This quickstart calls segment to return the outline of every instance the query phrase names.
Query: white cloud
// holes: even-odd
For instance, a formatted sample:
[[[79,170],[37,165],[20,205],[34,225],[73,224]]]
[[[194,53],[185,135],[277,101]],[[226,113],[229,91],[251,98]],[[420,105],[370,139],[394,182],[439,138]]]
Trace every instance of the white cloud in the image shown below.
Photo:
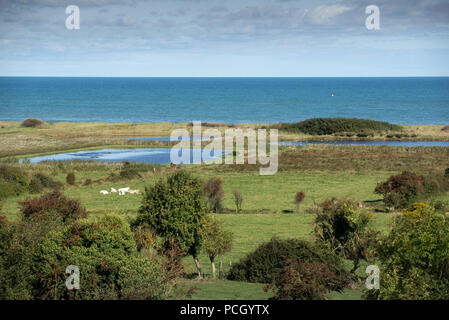
[[[347,6],[341,5],[334,5],[326,6],[322,5],[307,11],[306,16],[310,23],[315,24],[328,24],[333,23],[335,18],[346,12],[351,10],[351,8]]]

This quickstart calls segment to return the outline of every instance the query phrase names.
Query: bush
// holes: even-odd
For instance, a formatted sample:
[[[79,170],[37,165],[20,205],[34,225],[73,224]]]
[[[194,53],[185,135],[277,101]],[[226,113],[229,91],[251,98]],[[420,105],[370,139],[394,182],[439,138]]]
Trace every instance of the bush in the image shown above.
[[[357,133],[362,134],[367,132],[372,133],[370,132],[400,131],[402,127],[389,123],[365,119],[349,118],[314,118],[295,123],[282,123],[277,125],[277,129],[289,131],[298,131],[306,134],[315,135],[328,135],[338,133]]]
[[[271,290],[275,291],[275,296],[270,299],[275,300],[324,300],[326,293],[333,291],[341,292],[347,284],[346,280],[333,272],[326,264],[316,261],[300,261],[293,259],[287,260],[282,272],[276,275],[272,283],[263,289],[266,291]]]
[[[60,183],[55,181],[46,175],[39,173],[32,174],[31,179],[26,171],[21,169],[10,166],[2,165],[0,168],[0,200],[12,196],[17,196],[26,192],[35,193],[43,192],[41,191],[45,188],[49,188],[58,189],[63,185]]]
[[[22,299],[33,299],[33,284],[35,280],[33,271],[34,255],[36,249],[48,233],[52,231],[60,231],[63,225],[61,217],[53,212],[41,215],[38,219],[34,217],[20,220],[18,222],[0,226],[0,300]]]
[[[447,125],[445,126],[440,130],[444,131],[449,132],[449,125]]]
[[[449,180],[442,175],[434,174],[429,174],[425,176],[420,176],[413,173],[404,171],[400,174],[391,176],[387,181],[378,184],[375,189],[375,193],[383,195],[383,201],[387,206],[399,209],[401,208],[405,208],[410,204],[417,201],[424,200],[432,196],[445,192],[449,189]]]
[[[370,290],[365,293],[366,298],[388,300],[402,300],[429,299],[436,300],[441,299],[445,300],[449,299],[449,232],[449,220],[447,216],[436,212],[425,204],[421,203],[414,203],[402,214],[394,219],[390,233],[382,239],[376,249],[377,256],[381,263],[380,268],[380,288],[376,290]]]
[[[26,127],[38,127],[44,124],[45,124],[45,122],[39,119],[31,118],[26,118],[21,124],[21,126]]]
[[[59,182],[55,181],[51,178],[46,175],[39,173],[35,173],[37,174],[33,174],[30,181],[29,188],[30,193],[37,193],[42,192],[44,188],[60,189],[63,185]]]
[[[387,206],[397,208],[405,208],[411,203],[417,200],[424,190],[424,182],[422,177],[412,173],[404,171],[400,174],[391,176],[387,181],[378,184],[375,189],[374,192],[383,196],[383,201]]]
[[[302,202],[305,198],[305,193],[301,191],[299,192],[297,192],[295,196],[295,201],[297,208],[297,212],[301,211],[300,210],[300,206]]]
[[[143,196],[142,203],[138,211],[138,215],[134,224],[136,226],[141,226],[149,228],[154,234],[163,238],[166,247],[170,248],[176,243],[182,251],[193,256],[198,269],[199,275],[201,275],[201,266],[197,257],[201,248],[206,220],[206,214],[201,181],[182,170],[170,175],[165,179],[161,179],[153,186],[145,188],[145,192]]]
[[[70,185],[75,185],[75,174],[72,172],[71,172],[67,174],[66,179],[66,183]]]
[[[209,209],[213,212],[219,213],[222,209],[222,204],[221,204],[223,196],[222,184],[222,180],[217,178],[210,178],[204,187],[204,195],[207,197],[209,205]]]
[[[264,283],[271,283],[276,275],[280,273],[285,266],[287,259],[295,259],[299,261],[318,262],[326,264],[330,269],[330,271],[343,278],[346,278],[347,274],[344,268],[342,259],[331,252],[319,244],[314,244],[298,239],[291,239],[283,240],[276,238],[272,238],[269,242],[261,244],[256,250],[248,254],[237,263],[232,265],[227,278],[231,280]]]
[[[118,216],[107,216],[93,222],[80,220],[58,232],[49,234],[36,251],[33,269],[36,279],[34,289],[34,297],[40,299],[162,299],[165,289],[162,280],[162,273],[158,264],[137,253],[133,235],[128,225]],[[65,285],[66,274],[64,269],[69,265],[75,265],[79,267],[80,273],[80,289],[69,291]]]
[[[236,205],[236,213],[240,213],[242,209],[243,197],[241,193],[237,190],[234,190],[233,192],[235,207]]]
[[[38,217],[46,213],[53,212],[57,213],[61,218],[63,222],[69,222],[79,218],[83,218],[87,217],[87,213],[85,209],[78,200],[68,199],[60,191],[53,191],[53,192],[45,194],[38,198],[30,199],[28,198],[24,201],[20,202],[21,207],[20,211],[24,218],[34,217]]]
[[[352,200],[346,199],[340,200],[332,199],[324,202],[320,206],[322,211],[316,214],[314,231],[317,238],[320,241],[331,250],[341,254],[344,258],[352,260],[354,266],[350,273],[354,273],[358,267],[361,259],[370,260],[373,258],[373,246],[375,245],[378,233],[367,228],[371,218],[369,215],[358,211],[356,203]]]

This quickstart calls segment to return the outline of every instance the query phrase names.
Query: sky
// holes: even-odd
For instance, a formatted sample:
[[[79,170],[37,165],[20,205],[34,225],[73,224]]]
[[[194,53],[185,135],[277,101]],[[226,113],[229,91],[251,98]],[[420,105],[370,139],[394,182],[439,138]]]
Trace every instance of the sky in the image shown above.
[[[344,0],[340,1],[320,0],[131,0],[20,0],[12,1],[0,0],[0,76],[99,76],[150,77],[294,77],[449,76],[449,0]],[[365,25],[366,17],[365,8],[370,5],[379,6],[380,30],[368,30]],[[66,29],[66,8],[70,5],[77,5],[80,11],[80,29]]]

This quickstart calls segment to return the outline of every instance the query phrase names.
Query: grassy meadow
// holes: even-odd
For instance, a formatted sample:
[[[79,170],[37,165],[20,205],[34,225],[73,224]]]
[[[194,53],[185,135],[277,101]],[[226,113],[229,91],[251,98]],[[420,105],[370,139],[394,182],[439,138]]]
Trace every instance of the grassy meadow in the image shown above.
[[[223,180],[225,214],[216,214],[234,234],[233,250],[222,258],[225,273],[231,264],[236,262],[263,242],[273,237],[311,239],[314,219],[313,208],[325,199],[349,197],[358,202],[362,210],[370,212],[374,218],[372,222],[373,227],[383,232],[388,231],[390,219],[395,213],[386,213],[380,195],[374,194],[375,186],[392,174],[407,170],[426,172],[432,170],[439,171],[449,167],[449,148],[435,147],[375,147],[353,146],[327,146],[323,145],[292,148],[280,147],[279,172],[272,176],[260,176],[256,165],[191,165],[184,168],[205,181],[213,177]],[[7,159],[47,153],[106,147],[169,147],[168,143],[153,141],[126,141],[124,137],[151,136],[167,136],[176,125],[169,123],[146,124],[66,123],[47,124],[39,128],[22,128],[17,122],[2,122],[0,132],[0,161],[12,167],[20,167],[31,172],[41,172],[64,184],[63,192],[67,197],[79,199],[88,211],[91,217],[113,213],[131,217],[135,216],[140,205],[141,195],[128,194],[122,197],[117,194],[100,195],[99,190],[127,187],[142,190],[173,170],[167,165],[141,165],[141,178],[113,182],[106,179],[110,174],[119,172],[121,163],[82,163],[74,161],[63,163],[20,164]],[[187,287],[198,287],[192,299],[267,299],[271,294],[263,291],[264,285],[207,278],[211,271],[208,257],[203,254],[199,257],[207,277],[202,280],[192,280],[188,275],[182,284]],[[449,133],[441,130],[441,126],[404,126],[406,131],[412,132],[422,139],[449,139]],[[23,194],[2,200],[2,211],[10,221],[17,220],[19,213],[19,202],[29,197],[35,197],[39,194]],[[361,288],[346,289],[343,293],[330,293],[329,299],[360,299]],[[235,188],[243,194],[243,211],[236,215],[232,192]],[[305,191],[306,197],[298,214],[293,198],[297,191]],[[195,273],[195,267],[190,256],[185,259],[187,275]],[[68,172],[75,172],[76,185],[66,185],[65,180]],[[306,135],[281,134],[282,139],[308,139]],[[189,124],[180,124],[175,127],[189,128]],[[449,194],[439,197],[444,200],[449,200]],[[93,180],[91,184],[84,184],[87,179]]]

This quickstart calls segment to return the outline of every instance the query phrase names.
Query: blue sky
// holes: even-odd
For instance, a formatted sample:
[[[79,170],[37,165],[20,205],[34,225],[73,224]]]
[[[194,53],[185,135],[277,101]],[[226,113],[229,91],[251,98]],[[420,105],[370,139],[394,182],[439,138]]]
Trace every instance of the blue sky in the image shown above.
[[[205,0],[79,0],[22,0],[12,1],[0,0],[0,75],[7,76],[203,76],[235,76],[239,77],[280,76],[315,77],[326,76],[449,76],[449,0],[349,0],[337,1],[315,0],[233,0],[227,1]],[[365,26],[365,8],[368,4],[380,7],[380,30],[367,30]],[[67,30],[65,26],[66,15],[65,8],[69,5],[77,5],[80,9],[80,30]]]

